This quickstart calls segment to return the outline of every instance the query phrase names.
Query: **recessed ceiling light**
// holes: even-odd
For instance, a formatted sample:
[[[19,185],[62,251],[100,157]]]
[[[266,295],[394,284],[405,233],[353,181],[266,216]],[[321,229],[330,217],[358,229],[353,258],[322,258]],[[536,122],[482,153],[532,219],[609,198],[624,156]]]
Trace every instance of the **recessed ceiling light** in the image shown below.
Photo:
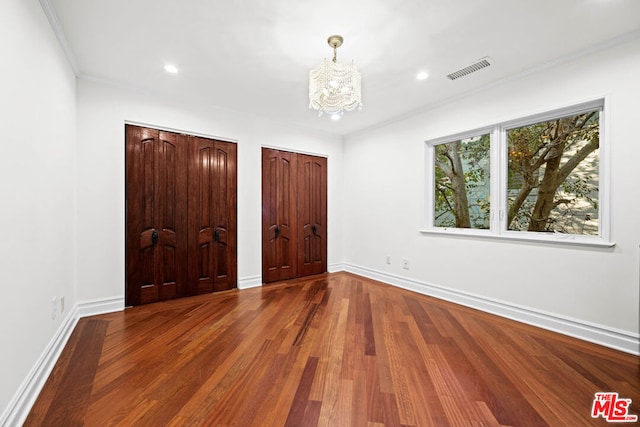
[[[169,64],[166,64],[164,68],[166,72],[173,73],[171,74],[176,74],[178,71],[177,67],[173,65]]]
[[[416,78],[418,80],[423,80],[427,79],[429,75],[428,74],[426,71],[422,71],[417,73]]]
[[[335,121],[340,120],[341,116],[341,114],[339,113],[335,113],[331,115],[331,119]]]

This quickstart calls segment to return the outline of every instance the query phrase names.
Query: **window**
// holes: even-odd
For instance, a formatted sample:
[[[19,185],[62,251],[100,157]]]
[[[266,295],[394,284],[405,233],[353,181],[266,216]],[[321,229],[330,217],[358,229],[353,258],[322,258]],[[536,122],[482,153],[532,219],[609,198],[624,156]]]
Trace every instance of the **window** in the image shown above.
[[[603,161],[603,99],[552,112],[494,125],[490,127],[427,142],[427,226],[425,232],[464,234],[534,240],[558,241],[608,246],[607,209]]]

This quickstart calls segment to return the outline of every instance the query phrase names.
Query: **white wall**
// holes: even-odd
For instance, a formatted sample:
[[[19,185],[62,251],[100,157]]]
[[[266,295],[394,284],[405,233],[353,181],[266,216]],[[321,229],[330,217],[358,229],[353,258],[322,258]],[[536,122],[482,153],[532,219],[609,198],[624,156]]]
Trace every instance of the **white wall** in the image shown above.
[[[49,343],[68,311],[75,303],[75,214],[76,130],[75,77],[37,0],[0,2],[0,34],[2,57],[0,71],[0,118],[2,133],[2,153],[0,157],[0,223],[2,227],[0,242],[0,268],[2,285],[2,303],[0,311],[0,413],[7,406]],[[65,295],[66,312],[52,320],[52,298]]]
[[[268,146],[328,156],[328,216],[329,220],[328,263],[333,264],[342,261],[342,141],[339,137],[305,131],[266,121],[260,118],[216,108],[201,100],[183,101],[158,97],[87,80],[79,79],[78,87],[78,300],[86,300],[124,296],[125,277],[124,180],[124,121],[130,121],[234,140],[238,141],[238,276],[240,284],[259,284],[261,279],[261,146]]]
[[[640,192],[638,188],[640,145],[638,136],[640,85],[640,41],[635,40],[496,85],[393,123],[348,137],[345,141],[345,258],[350,267],[393,278],[408,278],[426,290],[432,284],[464,295],[469,294],[515,306],[524,307],[560,318],[575,319],[587,325],[599,325],[608,330],[620,331],[637,340],[639,324],[639,294]],[[616,244],[613,249],[602,249],[419,234],[424,208],[424,141],[548,110],[605,95],[609,97],[612,184],[611,205],[612,218],[611,235]],[[403,270],[401,264],[403,258],[410,259],[410,270]],[[385,263],[386,254],[392,257],[391,266]]]

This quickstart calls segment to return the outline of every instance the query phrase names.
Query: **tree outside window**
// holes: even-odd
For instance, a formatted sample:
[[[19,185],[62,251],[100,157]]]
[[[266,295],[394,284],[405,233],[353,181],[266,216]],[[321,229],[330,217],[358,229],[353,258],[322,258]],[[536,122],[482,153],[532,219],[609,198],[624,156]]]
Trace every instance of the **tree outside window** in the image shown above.
[[[435,146],[435,226],[440,227],[472,228],[489,229],[490,207],[489,201],[490,191],[490,164],[489,160],[490,146],[490,134],[485,134],[479,136],[450,142]]]
[[[509,230],[594,235],[598,235],[599,163],[599,110],[565,117],[507,130],[508,148],[508,217],[507,221]]]
[[[428,143],[431,163],[428,167],[431,177],[430,230],[456,233],[488,234],[527,238],[537,235],[544,239],[565,236],[585,243],[606,244],[607,232],[603,233],[601,219],[602,183],[600,153],[603,99],[535,117],[503,123],[482,130],[441,139]],[[601,239],[599,243],[591,240],[594,236]]]

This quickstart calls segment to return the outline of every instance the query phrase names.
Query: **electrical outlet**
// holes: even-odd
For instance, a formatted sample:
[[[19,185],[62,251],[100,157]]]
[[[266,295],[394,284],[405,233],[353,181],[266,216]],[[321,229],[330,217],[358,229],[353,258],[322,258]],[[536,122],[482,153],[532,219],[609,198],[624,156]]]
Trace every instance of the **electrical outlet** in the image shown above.
[[[409,265],[409,261],[408,259],[404,259],[403,262],[403,269],[409,270],[410,266]]]
[[[60,313],[63,314],[65,310],[65,298],[66,297],[62,296],[60,298]]]
[[[52,313],[51,311],[52,320],[55,320],[57,316],[57,297],[54,296],[51,301],[52,303]]]
[[[391,264],[391,258],[388,254],[386,257],[386,264]]]

